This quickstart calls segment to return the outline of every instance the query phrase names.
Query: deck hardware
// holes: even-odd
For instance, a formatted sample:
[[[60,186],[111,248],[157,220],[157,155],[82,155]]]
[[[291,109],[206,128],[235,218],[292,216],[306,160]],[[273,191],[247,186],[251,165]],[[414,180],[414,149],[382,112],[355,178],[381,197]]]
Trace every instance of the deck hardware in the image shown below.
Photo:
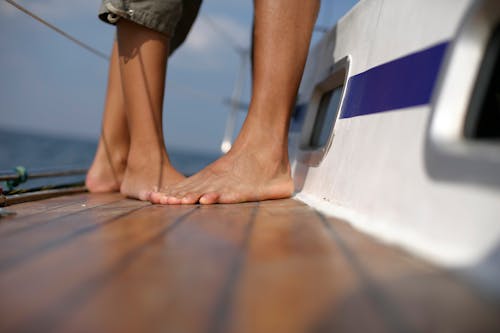
[[[9,211],[3,208],[0,208],[0,218],[3,217],[15,216],[16,214],[15,212]]]
[[[29,171],[25,168],[21,166],[17,166],[14,171],[2,172],[0,170],[0,181],[7,181],[7,188],[4,194],[7,194],[19,185],[31,179],[62,177],[84,175],[87,173],[87,169],[41,169],[37,170]]]
[[[36,189],[36,191],[26,192],[22,192],[15,194],[5,196],[5,195],[0,196],[0,206],[8,206],[25,202],[28,202],[46,199],[54,197],[86,192],[87,190],[85,186],[78,184],[70,184],[66,185],[57,186],[52,188],[44,188]]]
[[[498,126],[495,120],[499,116],[495,114],[498,103],[491,91],[498,79],[494,68],[498,66],[500,17],[500,3],[496,0],[478,0],[471,5],[452,43],[449,47],[433,99],[431,115],[428,122],[425,152],[426,170],[432,178],[448,181],[456,181],[492,187],[500,187],[500,147],[498,143]],[[485,111],[484,107],[487,100],[496,109]],[[453,165],[453,172],[450,172],[449,165]]]

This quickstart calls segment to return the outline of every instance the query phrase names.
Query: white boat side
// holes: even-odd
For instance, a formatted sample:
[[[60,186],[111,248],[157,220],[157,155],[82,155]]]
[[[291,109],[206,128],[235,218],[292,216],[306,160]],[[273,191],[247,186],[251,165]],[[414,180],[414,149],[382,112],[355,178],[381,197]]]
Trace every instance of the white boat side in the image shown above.
[[[494,25],[500,24],[500,1],[447,0],[364,0],[358,4],[311,50],[299,94],[301,100],[309,103],[301,135],[292,136],[300,148],[294,159],[293,171],[298,191],[297,198],[329,214],[343,219],[360,229],[378,238],[402,247],[435,263],[451,268],[484,270],[484,263],[500,251],[500,143],[470,143],[459,130],[454,142],[440,142],[440,132],[445,137],[449,127],[462,128],[465,116],[462,112],[437,111],[444,108],[457,111],[457,103],[450,105],[444,101],[460,99],[462,105],[468,106],[471,92],[450,94],[450,78],[465,81],[473,88],[482,55]],[[347,79],[338,116],[328,143],[318,157],[307,145],[325,82],[341,66]],[[451,71],[453,57],[464,56],[471,61],[468,78]],[[422,82],[428,68],[411,68],[412,61],[428,61],[430,65],[438,64],[435,82]],[[465,25],[477,25],[484,20],[488,21],[477,34],[457,45]],[[467,146],[465,155],[454,158],[455,146]],[[425,99],[425,87],[431,88],[432,98]],[[385,73],[392,75],[390,83],[380,79]],[[390,96],[399,89],[410,96]],[[439,127],[438,117],[445,117],[444,126]],[[482,151],[473,163],[475,151]],[[465,73],[469,64],[461,62]],[[375,92],[365,91],[379,85]],[[500,271],[498,263],[492,270]],[[408,71],[400,75],[394,71]],[[481,17],[487,11],[488,18]],[[378,92],[385,96],[373,96]],[[411,77],[412,70],[417,72]]]

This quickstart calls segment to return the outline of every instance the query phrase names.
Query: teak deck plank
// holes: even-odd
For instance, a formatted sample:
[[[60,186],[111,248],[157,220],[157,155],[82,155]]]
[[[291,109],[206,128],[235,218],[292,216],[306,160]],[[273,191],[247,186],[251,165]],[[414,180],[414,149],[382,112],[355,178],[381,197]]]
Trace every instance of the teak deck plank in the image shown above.
[[[359,288],[359,282],[337,245],[332,241],[315,211],[302,204],[289,205],[294,201],[283,201],[260,209],[250,241],[246,262],[238,288],[234,292],[234,307],[225,332],[323,332],[321,319],[324,314],[330,315],[331,310],[337,308],[347,294]],[[357,315],[358,329],[365,328],[371,332],[384,331],[384,325],[375,315],[374,309],[365,298],[360,300]]]
[[[115,194],[79,194],[57,198],[53,198],[41,201],[37,201],[19,204],[5,209],[16,213],[15,219],[0,220],[0,241],[5,237],[30,229],[37,228],[42,225],[57,219],[100,206],[108,205],[109,203],[123,200],[123,197]],[[11,223],[2,223],[6,221],[11,221]]]
[[[157,206],[124,198],[119,195],[95,195],[83,194],[8,207],[18,212],[18,216],[0,220],[0,332],[243,332],[350,332],[354,331],[387,332],[496,331],[500,326],[499,306],[483,301],[476,291],[451,274],[436,268],[397,249],[379,242],[351,228],[347,223],[329,218],[297,201],[283,200],[235,205],[195,206]]]
[[[114,201],[110,203],[93,206],[82,210],[58,212],[56,213],[62,215],[50,220],[43,219],[37,223],[23,229],[13,232],[5,234],[0,239],[0,272],[27,261],[32,260],[45,253],[54,251],[84,234],[89,233],[105,224],[115,222],[119,216],[129,213],[131,210],[140,208],[145,206],[145,203],[129,200]]]
[[[329,228],[337,242],[342,244],[344,251],[349,258],[354,269],[364,282],[364,289],[380,311],[380,316],[384,318],[393,331],[416,332],[500,332],[500,303],[493,304],[486,300],[468,284],[450,272],[432,266],[398,249],[375,241],[366,235],[356,231],[344,222],[333,219],[327,219],[323,217],[328,223]]]
[[[117,221],[115,214],[123,214],[137,209],[137,202],[120,200],[107,205],[95,207],[81,212],[64,216],[40,227],[26,232],[16,234],[0,241],[0,293],[2,297],[0,304],[0,313],[10,313],[0,319],[0,330],[11,331],[10,323],[21,322],[25,325],[39,325],[48,320],[49,316],[38,321],[26,320],[34,316],[48,312],[52,305],[65,300],[61,297],[66,293],[68,288],[76,287],[82,278],[93,272],[86,267],[87,263],[101,272],[103,259],[109,255],[105,243],[99,244],[89,241],[93,233],[100,236],[106,231],[106,227]],[[11,308],[16,309],[22,309],[22,312],[12,312]],[[116,205],[122,202],[122,207]],[[145,207],[142,202],[139,207]]]
[[[212,326],[218,310],[221,295],[231,270],[240,255],[246,231],[253,208],[249,207],[242,212],[231,212],[224,214],[226,219],[220,220],[220,209],[209,207],[183,207],[178,209],[189,209],[190,215],[179,221],[177,226],[168,232],[164,229],[159,231],[139,248],[133,249],[127,257],[127,264],[120,264],[119,279],[111,278],[86,303],[67,319],[60,331],[74,331],[81,327],[81,332],[95,331],[112,332],[203,332]],[[166,212],[176,207],[155,207],[156,210]],[[114,309],[114,316],[109,314],[110,307]]]

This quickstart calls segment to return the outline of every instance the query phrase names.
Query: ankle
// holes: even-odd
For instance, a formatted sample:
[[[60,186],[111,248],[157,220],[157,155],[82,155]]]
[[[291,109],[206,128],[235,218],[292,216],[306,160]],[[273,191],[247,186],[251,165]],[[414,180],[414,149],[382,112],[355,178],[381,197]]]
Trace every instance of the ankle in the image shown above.
[[[128,155],[127,164],[127,169],[130,171],[139,172],[143,169],[147,169],[149,170],[157,168],[159,170],[160,168],[171,167],[171,164],[167,154],[164,150],[158,151],[158,149],[135,149],[132,146]]]
[[[98,168],[105,165],[111,165],[116,172],[123,173],[126,168],[127,164],[128,156],[128,149],[113,148],[104,146],[104,144],[100,144],[98,148],[94,159],[93,166]]]
[[[288,163],[288,138],[287,133],[282,133],[285,132],[275,128],[264,126],[246,126],[249,124],[245,124],[235,141],[232,150],[239,151],[249,151],[260,156],[265,156],[273,160],[280,161],[284,160]]]

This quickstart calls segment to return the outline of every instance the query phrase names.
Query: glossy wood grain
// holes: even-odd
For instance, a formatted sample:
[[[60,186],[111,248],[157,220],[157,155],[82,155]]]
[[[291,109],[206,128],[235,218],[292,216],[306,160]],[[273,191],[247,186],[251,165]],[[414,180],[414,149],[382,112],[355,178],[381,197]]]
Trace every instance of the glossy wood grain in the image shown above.
[[[156,206],[112,194],[100,195],[82,194],[9,207],[19,213],[17,217],[0,219],[0,332],[235,332],[272,333],[287,332],[451,332],[495,331],[499,328],[500,316],[498,305],[482,298],[479,292],[457,277],[354,230],[347,223],[329,218],[293,199],[234,205],[195,206]]]

